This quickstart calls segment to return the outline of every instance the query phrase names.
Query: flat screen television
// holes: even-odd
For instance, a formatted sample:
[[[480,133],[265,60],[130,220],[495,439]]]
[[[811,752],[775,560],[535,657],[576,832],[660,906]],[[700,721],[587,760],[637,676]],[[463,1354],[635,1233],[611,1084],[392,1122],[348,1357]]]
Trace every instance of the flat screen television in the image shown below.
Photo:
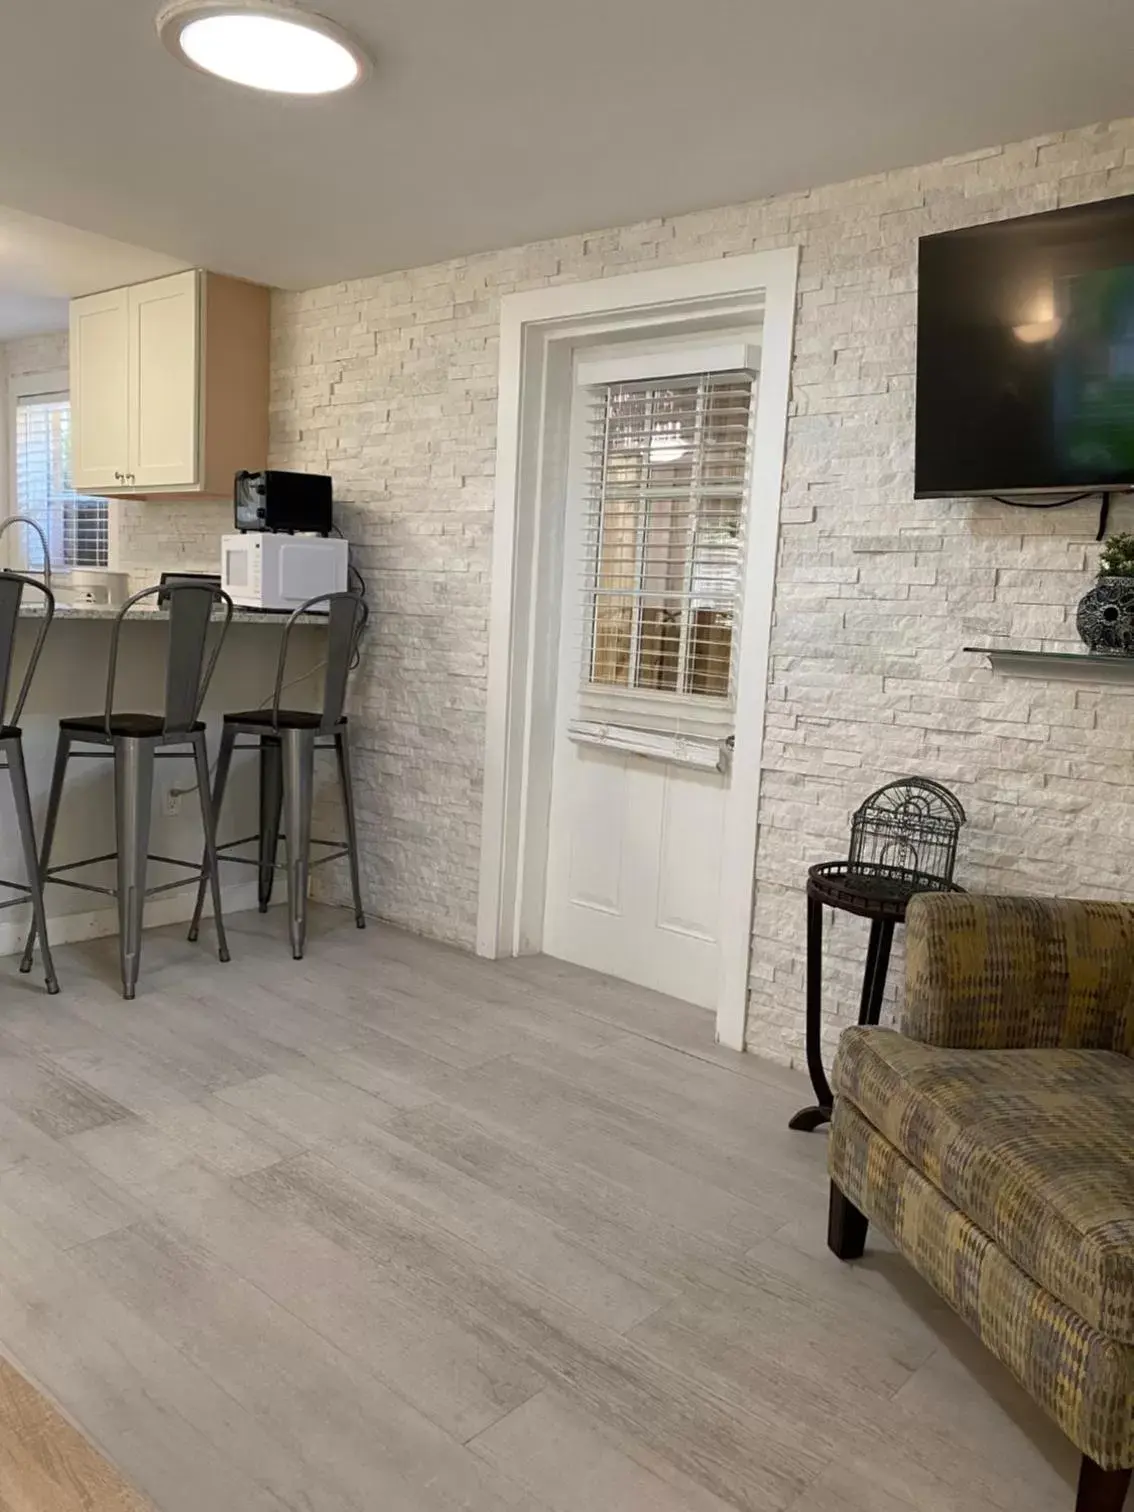
[[[917,498],[1134,489],[1134,195],[925,237],[919,247],[915,489]]]

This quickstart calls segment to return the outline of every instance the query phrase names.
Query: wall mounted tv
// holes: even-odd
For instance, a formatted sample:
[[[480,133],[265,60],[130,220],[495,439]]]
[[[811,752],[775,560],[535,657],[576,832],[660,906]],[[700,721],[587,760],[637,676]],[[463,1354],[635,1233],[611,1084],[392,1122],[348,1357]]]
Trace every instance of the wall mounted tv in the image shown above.
[[[930,236],[920,241],[919,269],[915,490],[917,497],[1098,491],[1134,488],[1134,195]]]

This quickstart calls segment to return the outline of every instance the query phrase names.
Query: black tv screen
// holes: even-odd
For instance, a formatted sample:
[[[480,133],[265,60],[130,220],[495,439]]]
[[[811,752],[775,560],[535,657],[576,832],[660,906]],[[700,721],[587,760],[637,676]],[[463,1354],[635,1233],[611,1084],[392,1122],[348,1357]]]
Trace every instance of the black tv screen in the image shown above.
[[[919,265],[915,492],[920,497],[1134,488],[1134,195],[1117,199],[930,236],[920,240]]]

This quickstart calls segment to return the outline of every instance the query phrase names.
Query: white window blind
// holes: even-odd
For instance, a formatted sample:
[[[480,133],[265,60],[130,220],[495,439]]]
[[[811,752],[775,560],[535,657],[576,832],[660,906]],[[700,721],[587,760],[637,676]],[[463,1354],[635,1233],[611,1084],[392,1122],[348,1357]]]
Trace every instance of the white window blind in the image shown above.
[[[66,392],[18,397],[15,418],[15,513],[30,516],[40,524],[48,537],[52,570],[109,566],[109,501],[77,494],[70,486],[70,403]],[[34,571],[42,571],[42,543],[31,529],[23,531],[23,566]]]
[[[749,372],[733,372],[596,386],[590,392],[584,511],[582,690],[645,690],[681,701],[731,701],[742,582],[745,512],[749,479],[754,380]]]

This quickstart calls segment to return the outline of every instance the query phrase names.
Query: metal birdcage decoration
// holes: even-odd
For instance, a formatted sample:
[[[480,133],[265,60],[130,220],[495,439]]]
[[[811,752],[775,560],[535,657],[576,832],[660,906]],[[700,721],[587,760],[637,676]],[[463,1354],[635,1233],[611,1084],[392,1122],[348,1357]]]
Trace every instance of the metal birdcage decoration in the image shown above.
[[[952,887],[959,830],[967,819],[962,805],[950,791],[932,780],[911,776],[879,789],[862,804],[853,817],[848,869],[853,874],[907,883],[918,891],[947,890]]]

